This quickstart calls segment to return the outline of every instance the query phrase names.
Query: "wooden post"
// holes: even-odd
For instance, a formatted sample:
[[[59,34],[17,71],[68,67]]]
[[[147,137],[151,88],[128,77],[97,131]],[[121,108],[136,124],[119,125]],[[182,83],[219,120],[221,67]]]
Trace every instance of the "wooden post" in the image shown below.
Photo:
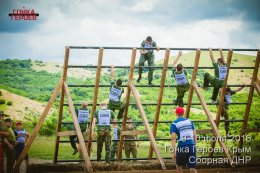
[[[96,110],[96,106],[98,97],[99,86],[101,70],[103,55],[103,50],[105,49],[101,48],[100,47],[99,51],[97,67],[95,82],[95,87],[93,100],[93,104],[91,112],[90,125],[89,129],[90,129],[89,131],[87,150],[89,154],[90,157],[90,153],[92,142],[92,130],[91,130],[93,126],[94,114]]]
[[[224,84],[221,91],[219,99],[219,104],[216,116],[216,119],[215,122],[218,129],[219,126],[220,117],[224,103],[225,90],[226,90],[228,78],[229,76],[229,72],[231,64],[231,63],[233,52],[232,50],[229,50],[227,60],[227,71],[226,76],[224,82]],[[216,142],[211,142],[211,148],[213,149],[212,152],[210,152],[209,156],[212,157],[213,157],[215,145]]]
[[[132,81],[129,81],[129,85],[132,91],[134,97],[136,101],[137,106],[143,122],[146,130],[148,134],[149,139],[152,145],[154,151],[155,151],[157,158],[159,161],[163,170],[167,169],[166,168],[163,160],[158,149],[155,139],[152,133],[152,129],[151,131],[148,120],[146,116],[142,105],[140,99],[138,95],[138,93]]]
[[[161,106],[162,100],[164,89],[165,82],[166,78],[168,63],[170,54],[170,50],[168,49],[166,49],[165,54],[164,62],[163,67],[161,79],[160,90],[159,90],[157,106],[156,108],[154,121],[153,130],[153,135],[155,139],[156,137],[156,136],[158,125],[159,118]],[[153,150],[152,145],[150,142],[149,154],[148,158],[151,159],[152,159],[153,155]]]
[[[51,107],[57,96],[63,84],[63,80],[61,78],[60,80],[54,91],[49,100],[38,122],[31,135],[28,140],[28,141],[19,158],[16,162],[14,166],[13,171],[14,173],[18,172],[20,166],[32,144],[33,143],[35,138],[39,131],[42,126],[43,123],[48,113],[51,108]]]
[[[193,89],[194,87],[196,94],[197,92],[198,99],[199,99],[202,106],[209,122],[213,131],[214,136],[215,136],[218,141],[218,142],[223,149],[224,153],[228,160],[230,165],[234,164],[233,163],[233,161],[230,154],[229,153],[227,148],[222,140],[222,139],[219,132],[217,127],[210,112],[207,107],[207,105],[205,101],[198,88],[196,81],[193,81],[192,86],[193,84]]]
[[[93,170],[88,153],[87,149],[86,148],[84,139],[79,125],[77,117],[74,106],[73,102],[71,98],[70,92],[68,86],[66,82],[64,82],[65,93],[66,95],[69,106],[70,113],[71,113],[74,125],[77,135],[77,137],[79,141],[79,145],[81,149],[83,157],[85,161],[85,166],[88,172],[93,172]]]
[[[199,62],[201,50],[199,49],[197,49],[195,58],[193,71],[192,75],[191,84],[189,91],[188,102],[187,100],[187,105],[185,113],[186,118],[189,118],[190,109],[193,96],[193,94],[194,88],[192,84],[195,80],[196,82],[196,77],[198,69]]]
[[[58,119],[58,123],[57,127],[56,134],[61,131],[61,124],[63,112],[64,96],[64,86],[62,86],[62,90],[61,92],[59,108]],[[66,81],[68,65],[69,57],[69,52],[70,50],[67,46],[65,49],[65,53],[63,69],[63,78],[62,76],[63,81]],[[56,135],[55,148],[54,154],[54,158],[53,162],[56,163],[57,163],[58,156],[59,144],[60,136]]]
[[[259,96],[260,94],[260,81],[258,77],[257,78],[255,82],[254,81],[254,86]]]
[[[124,115],[123,117],[121,131],[125,131],[126,129],[126,123],[128,114],[128,110],[130,99],[131,87],[130,89],[129,82],[132,80],[134,72],[134,68],[136,56],[136,48],[133,48],[132,50],[132,54],[130,66],[130,71],[128,81],[127,91],[126,96],[126,103]],[[117,160],[120,161],[121,161],[122,157],[122,153],[123,145],[124,136],[122,135],[120,135],[120,139],[118,149],[118,156]]]
[[[253,73],[251,84],[250,88],[249,93],[248,99],[245,112],[244,117],[244,119],[241,131],[240,136],[239,148],[242,149],[244,140],[244,137],[242,137],[246,134],[243,132],[247,127],[247,125],[249,117],[250,110],[253,97],[254,89],[254,84],[257,79],[258,69],[259,71],[260,57],[260,50],[258,50],[256,59],[255,66]]]

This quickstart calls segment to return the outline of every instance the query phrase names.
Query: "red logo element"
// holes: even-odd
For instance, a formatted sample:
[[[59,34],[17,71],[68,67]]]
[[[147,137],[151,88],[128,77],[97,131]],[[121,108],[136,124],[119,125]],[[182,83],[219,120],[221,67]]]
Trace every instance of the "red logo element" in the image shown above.
[[[9,13],[9,15],[11,18],[11,20],[37,20],[37,17],[39,17],[39,13],[35,13],[34,9],[27,9],[24,7],[21,9],[13,9],[13,12],[11,13]]]

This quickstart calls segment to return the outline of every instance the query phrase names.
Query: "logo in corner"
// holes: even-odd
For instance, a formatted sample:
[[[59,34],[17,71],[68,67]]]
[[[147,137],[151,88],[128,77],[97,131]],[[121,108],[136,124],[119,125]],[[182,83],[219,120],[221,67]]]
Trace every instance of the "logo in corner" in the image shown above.
[[[13,9],[12,13],[9,13],[9,15],[12,21],[13,20],[37,20],[37,17],[39,17],[39,13],[36,13],[34,9],[27,9],[24,7],[21,9]]]

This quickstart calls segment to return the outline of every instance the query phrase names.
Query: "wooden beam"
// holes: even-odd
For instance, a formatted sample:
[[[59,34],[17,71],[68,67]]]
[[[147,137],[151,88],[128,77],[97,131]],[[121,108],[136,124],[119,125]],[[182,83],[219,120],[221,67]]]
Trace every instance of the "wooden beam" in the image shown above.
[[[164,62],[163,67],[161,79],[160,88],[158,96],[157,106],[156,108],[154,122],[153,129],[152,129],[154,137],[156,138],[157,131],[158,127],[158,124],[160,112],[162,100],[164,89],[165,82],[166,78],[168,63],[170,54],[170,50],[166,48]],[[149,154],[148,158],[151,159],[152,159],[153,155],[153,150],[152,145],[150,142]],[[176,64],[179,61],[175,61]],[[179,58],[180,57],[176,58],[179,59]]]
[[[192,84],[194,80],[195,81],[196,81],[196,77],[198,69],[198,68],[200,57],[201,50],[199,49],[197,49],[194,63],[194,68],[192,74],[191,85],[189,90],[189,94],[188,98],[187,105],[185,113],[185,117],[188,118],[189,118],[191,103],[192,103],[193,93],[194,89]]]
[[[148,134],[148,137],[150,141],[152,144],[153,148],[158,160],[161,165],[162,169],[165,170],[166,168],[164,162],[162,158],[159,150],[158,149],[156,142],[149,125],[148,120],[146,116],[142,105],[137,91],[133,83],[133,81],[129,81],[129,85],[132,91],[134,97],[136,101],[137,106],[142,119],[143,123]]]
[[[251,86],[249,90],[248,100],[247,103],[245,112],[244,117],[244,119],[241,131],[240,136],[239,148],[242,149],[244,140],[240,138],[246,134],[244,132],[243,134],[243,129],[244,131],[247,127],[247,125],[249,117],[250,110],[253,97],[254,91],[254,82],[256,81],[258,73],[260,61],[260,51],[259,49],[257,53],[255,65],[252,77]],[[238,154],[239,156],[239,153]]]
[[[33,143],[35,138],[39,131],[42,126],[43,123],[48,113],[52,106],[52,105],[56,98],[63,84],[63,80],[61,78],[57,85],[48,102],[40,118],[39,119],[37,124],[34,129],[25,146],[25,147],[22,152],[19,158],[16,162],[14,166],[13,171],[14,173],[18,172],[20,166],[32,144]]]
[[[64,96],[64,87],[63,85],[61,93],[59,107],[58,120],[57,124],[58,123],[56,131],[56,134],[61,131],[61,124],[63,112]],[[63,69],[63,78],[62,76],[63,81],[66,81],[67,75],[68,64],[69,58],[69,54],[70,50],[67,46],[65,49],[65,53]],[[54,156],[53,163],[57,163],[58,156],[59,144],[60,136],[56,135],[55,148],[54,152]]]
[[[213,133],[213,130],[211,129],[198,129],[200,130],[196,130],[196,134],[200,134]]]
[[[219,127],[220,118],[222,111],[222,110],[224,103],[225,90],[226,90],[228,78],[229,76],[229,71],[231,64],[231,63],[233,52],[232,50],[229,50],[227,60],[227,73],[225,78],[223,87],[222,87],[219,99],[219,103],[215,121],[217,128]],[[214,150],[216,142],[213,142],[212,140],[211,144],[211,148],[214,149],[210,151],[213,151],[209,153],[209,155],[211,158],[214,154]],[[221,53],[222,55],[222,50]]]
[[[92,130],[91,130],[94,124],[93,125],[94,121],[93,122],[94,118],[94,114],[96,110],[97,101],[98,97],[99,86],[101,71],[102,61],[103,57],[103,53],[104,49],[100,47],[99,52],[97,66],[95,82],[95,86],[93,100],[93,104],[91,112],[90,124],[88,137],[88,141],[87,150],[89,154],[89,156],[90,156],[92,141]]]
[[[74,106],[73,102],[71,98],[70,92],[68,86],[66,82],[64,82],[65,93],[66,95],[69,106],[70,113],[71,113],[74,125],[79,142],[79,145],[82,152],[83,157],[85,161],[85,166],[88,172],[93,172],[93,170],[88,153],[87,148],[86,148],[84,139],[79,125],[77,117]]]
[[[128,110],[130,99],[131,87],[130,89],[129,83],[127,87],[126,100],[126,104],[123,118],[122,122],[122,126],[121,131],[125,131],[126,129],[126,123],[128,114]],[[132,51],[132,55],[130,65],[130,71],[128,81],[131,81],[133,78],[134,70],[136,55],[136,48],[133,48]],[[117,160],[120,161],[121,161],[122,157],[122,153],[123,145],[124,136],[122,135],[120,135],[120,140],[118,148],[118,155]]]
[[[255,82],[254,81],[254,86],[259,96],[260,94],[260,81],[258,77],[257,78]]]
[[[65,131],[61,132],[57,132],[57,136],[61,137],[64,136],[62,137],[67,136],[72,136],[77,135],[76,131]]]
[[[251,133],[256,132],[260,132],[260,129],[245,129],[241,132],[246,133]]]
[[[195,82],[194,80],[192,84],[194,89],[197,94],[198,98],[199,99],[205,113],[210,124],[213,131],[214,136],[215,136],[217,140],[218,138],[218,142],[223,149],[224,153],[228,160],[230,165],[233,166],[233,161],[231,157],[230,153],[229,153],[227,148],[223,141],[220,139],[222,139],[219,132],[217,127],[212,116],[210,111],[209,111],[206,103],[198,88],[196,81]]]
[[[121,131],[121,135],[136,135],[145,134],[148,132],[145,130],[132,130],[130,131]]]

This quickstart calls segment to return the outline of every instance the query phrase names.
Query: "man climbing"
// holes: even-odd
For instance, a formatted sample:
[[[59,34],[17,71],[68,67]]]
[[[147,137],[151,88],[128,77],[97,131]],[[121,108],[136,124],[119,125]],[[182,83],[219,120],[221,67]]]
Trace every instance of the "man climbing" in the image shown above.
[[[106,163],[110,163],[110,156],[111,152],[110,148],[111,142],[111,121],[114,122],[115,120],[114,114],[112,110],[108,109],[107,108],[107,104],[105,103],[101,103],[100,105],[100,109],[95,112],[93,125],[92,132],[92,139],[94,136],[94,130],[96,122],[97,122],[97,161],[100,161],[101,159],[102,150],[103,146],[103,143],[105,143],[105,151],[106,149],[105,159]]]
[[[172,158],[175,162],[176,159],[176,172],[178,173],[182,173],[182,166],[186,166],[187,165],[190,170],[191,173],[197,173],[197,170],[195,169],[196,165],[196,133],[194,125],[190,120],[183,117],[184,113],[184,109],[181,107],[179,107],[175,109],[175,111],[177,119],[171,124],[170,129],[171,136],[172,140],[172,150],[173,150],[172,154]],[[176,140],[178,140],[178,145],[176,149],[176,146]]]
[[[4,112],[2,111],[0,111],[0,173],[3,173],[4,172],[4,168],[3,170],[4,166],[3,151],[4,139],[9,136],[9,133],[7,132],[5,132],[5,127],[4,116]]]
[[[113,123],[112,125],[112,129],[113,139],[115,140],[119,140],[120,136],[120,133],[121,129],[117,123]],[[118,149],[118,142],[120,141],[113,141],[111,148],[111,158],[112,160],[115,159],[115,155],[117,155]]]
[[[139,66],[140,66],[144,66],[146,60],[147,62],[148,60],[148,66],[154,66],[154,61],[155,57],[154,55],[154,51],[146,48],[157,48],[157,51],[159,51],[159,47],[157,47],[157,45],[155,41],[153,41],[151,36],[149,36],[146,38],[147,39],[142,41],[141,46],[144,49],[140,49],[140,53],[141,55],[139,61]],[[148,85],[154,85],[152,84],[153,76],[153,68],[151,67],[149,67],[148,80]],[[140,83],[142,76],[143,68],[141,67],[139,69],[139,76],[137,80],[137,83]]]
[[[78,118],[78,122],[80,126],[80,127],[83,137],[84,140],[87,140],[87,132],[89,119],[90,110],[88,108],[88,103],[87,101],[83,101],[80,108],[76,108],[76,111],[75,109]],[[77,136],[75,135],[69,137],[71,145],[74,150],[73,155],[75,155],[78,151],[78,147],[77,149],[76,142]],[[80,157],[83,158],[83,156],[81,150],[80,151]]]
[[[138,141],[124,141],[124,145],[126,158],[130,158],[130,154],[132,153],[133,158],[137,158],[137,147],[139,147],[138,143],[136,142]],[[128,118],[127,120],[126,129],[127,131],[131,131],[136,130],[136,127],[130,122],[132,122],[131,118]],[[130,139],[128,140],[138,139],[138,136],[136,135],[125,135],[125,139],[127,140]]]
[[[204,81],[202,89],[204,89],[206,90],[209,85],[209,83],[214,87],[211,99],[212,99],[212,103],[216,103],[217,98],[219,90],[224,84],[224,81],[226,77],[227,71],[227,67],[225,63],[224,62],[224,56],[221,49],[219,49],[221,57],[217,59],[217,62],[215,62],[213,53],[211,48],[209,48],[210,53],[210,57],[214,68],[215,75],[213,78],[209,73],[205,73],[204,77]]]
[[[179,105],[179,107],[183,107],[184,106],[183,101],[184,94],[188,91],[190,86],[187,76],[187,71],[183,69],[183,65],[179,63],[176,69],[173,69],[173,76],[176,82],[177,86],[176,88],[177,92],[177,99],[174,100],[174,104],[177,105]],[[176,58],[179,58],[182,54],[182,52],[180,50],[179,53]]]
[[[231,88],[229,87],[226,88],[224,99],[224,104],[222,108],[221,117],[224,117],[225,121],[225,126],[226,136],[230,135],[229,134],[229,124],[228,120],[229,120],[228,108],[230,103],[232,103],[231,96],[242,90],[245,86],[241,86],[243,87],[240,87],[236,90],[231,90]],[[221,92],[222,88],[221,90],[220,88],[220,94]]]
[[[110,82],[111,84],[110,89],[109,100],[108,109],[113,110],[111,111],[119,110],[117,118],[120,119],[124,116],[123,115],[125,108],[125,103],[124,103],[120,100],[122,95],[124,92],[124,88],[121,87],[122,83],[122,81],[121,79],[117,79],[115,83],[114,70],[114,65],[111,65],[111,73],[110,77],[111,81]]]

